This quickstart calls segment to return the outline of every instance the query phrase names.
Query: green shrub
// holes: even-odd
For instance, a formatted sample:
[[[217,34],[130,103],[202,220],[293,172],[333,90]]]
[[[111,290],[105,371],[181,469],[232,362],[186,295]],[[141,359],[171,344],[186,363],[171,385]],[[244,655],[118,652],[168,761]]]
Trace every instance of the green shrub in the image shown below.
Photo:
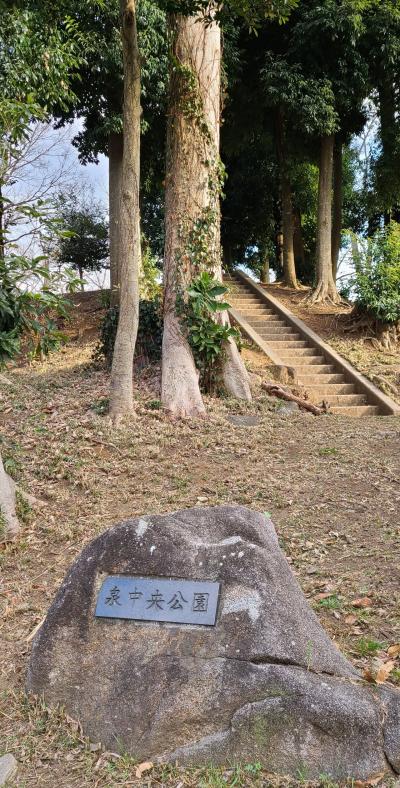
[[[392,221],[389,226],[377,231],[372,238],[367,239],[365,243],[360,243],[358,252],[355,256],[355,275],[351,282],[351,286],[358,308],[373,315],[376,319],[385,323],[394,323],[400,320],[400,224]]]
[[[162,328],[161,307],[159,297],[152,300],[139,300],[139,322],[135,353],[135,359],[143,363],[159,360],[161,358]],[[107,365],[111,367],[115,339],[118,325],[119,307],[110,307],[105,314],[100,327],[100,338],[96,348],[94,356],[97,361],[105,359]]]
[[[53,350],[58,348],[64,337],[57,324],[57,318],[68,318],[70,302],[59,290],[63,288],[72,291],[76,289],[79,280],[69,271],[65,271],[61,274],[50,272],[41,257],[31,259],[18,255],[12,255],[0,260],[0,367],[17,356],[21,349],[21,341],[24,340],[29,358],[43,357]],[[32,283],[36,280],[41,286],[36,290],[32,289]]]
[[[197,368],[200,374],[200,385],[206,392],[214,392],[220,384],[220,375],[225,343],[232,337],[238,341],[240,337],[238,330],[216,321],[216,314],[229,308],[229,304],[218,299],[227,293],[227,288],[205,271],[198,275],[191,283],[187,291],[188,301],[182,304],[180,310],[187,329],[189,341]]]

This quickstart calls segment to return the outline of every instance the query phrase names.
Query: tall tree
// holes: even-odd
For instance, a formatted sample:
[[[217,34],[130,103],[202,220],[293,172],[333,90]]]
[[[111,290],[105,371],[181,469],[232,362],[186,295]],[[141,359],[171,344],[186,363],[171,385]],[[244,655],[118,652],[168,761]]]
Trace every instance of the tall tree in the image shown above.
[[[331,245],[332,267],[333,280],[336,284],[339,257],[341,242],[343,211],[343,144],[341,136],[337,135],[334,143],[333,160],[333,200],[332,223],[332,240]]]
[[[296,272],[294,250],[294,215],[291,180],[290,178],[286,145],[286,133],[284,115],[281,105],[276,112],[276,119],[275,128],[277,155],[280,168],[280,186],[282,225],[283,243],[283,282],[289,287],[297,289],[298,287]]]
[[[164,325],[162,371],[162,400],[165,408],[176,416],[187,417],[204,414],[204,406],[199,389],[198,374],[179,313],[179,304],[185,299],[189,283],[201,270],[208,269],[221,279],[220,225],[220,209],[219,204],[222,181],[222,171],[219,153],[221,42],[220,28],[215,19],[206,25],[201,18],[175,15],[170,18],[172,45],[172,65],[167,150],[166,197],[166,236],[164,266]],[[223,367],[223,380],[228,393],[247,399],[251,397],[246,371],[235,344],[232,340],[225,347]]]
[[[379,123],[378,143],[372,153],[373,166],[369,197],[369,219],[374,223],[378,214],[387,221],[392,217],[398,219],[400,215],[400,173],[398,164],[400,155],[400,124],[399,120],[400,108],[399,82],[400,78],[400,8],[397,0],[381,0],[381,2],[372,2],[368,4],[364,17],[364,26],[362,38],[362,50],[368,66],[370,88],[377,106]]]
[[[321,145],[319,171],[318,208],[317,231],[317,244],[316,267],[317,284],[309,300],[313,303],[319,301],[340,301],[333,278],[332,265],[332,188],[334,136],[330,135],[321,139]]]
[[[331,109],[336,118],[321,128],[319,162],[320,170],[318,203],[316,285],[309,298],[312,303],[321,301],[338,303],[340,299],[332,273],[332,201],[334,133],[351,129],[355,133],[361,130],[364,120],[362,106],[368,90],[367,68],[361,49],[362,18],[361,13],[363,3],[355,3],[350,0],[342,4],[336,0],[327,0],[322,4],[317,0],[304,0],[294,15],[289,52],[290,58],[299,61],[303,72],[308,78],[323,79],[330,85],[332,98]]]
[[[114,350],[111,374],[110,414],[114,423],[118,423],[121,417],[133,411],[133,361],[138,325],[139,295],[139,275],[141,260],[139,194],[140,184],[140,58],[138,46],[136,22],[136,0],[121,0],[121,28],[123,47],[124,79],[123,130],[124,139],[121,182],[119,262],[120,296],[119,318]]]
[[[58,265],[67,266],[78,271],[80,279],[83,280],[84,272],[95,272],[108,267],[109,256],[108,227],[104,217],[102,207],[93,199],[93,195],[82,195],[81,200],[75,195],[60,194],[55,205],[58,217],[62,220],[63,228],[68,232],[57,236],[53,246],[52,255]]]
[[[73,85],[76,99],[67,112],[60,106],[57,113],[59,123],[69,122],[76,117],[80,119],[82,127],[73,140],[82,163],[97,162],[100,153],[108,157],[109,171],[109,220],[111,299],[115,306],[119,299],[119,265],[120,223],[119,204],[121,192],[123,145],[123,57],[120,30],[120,0],[111,0],[94,13],[92,2],[82,4],[72,0],[66,0],[67,9],[78,26],[84,41],[85,62],[81,66]],[[142,135],[141,146],[141,206],[146,220],[149,215],[157,224],[158,233],[162,225],[162,211],[158,210],[164,175],[165,118],[168,65],[168,45],[166,32],[165,11],[151,0],[141,0],[136,10],[138,41],[141,60],[141,101],[142,105],[141,126]],[[155,204],[157,216],[153,216]]]

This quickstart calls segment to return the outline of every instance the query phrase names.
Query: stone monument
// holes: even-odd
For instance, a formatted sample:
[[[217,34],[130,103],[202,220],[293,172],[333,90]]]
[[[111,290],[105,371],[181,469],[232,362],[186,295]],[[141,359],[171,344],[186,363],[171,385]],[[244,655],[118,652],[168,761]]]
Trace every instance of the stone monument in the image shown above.
[[[108,530],[87,546],[72,566],[35,639],[28,674],[28,689],[43,696],[49,704],[62,703],[70,715],[80,720],[87,736],[111,750],[121,747],[139,759],[197,764],[260,761],[268,770],[293,775],[304,769],[310,778],[325,773],[336,779],[367,779],[384,772],[400,772],[400,693],[394,689],[367,686],[326,634],[304,596],[278,544],[273,524],[264,516],[240,506],[223,506],[214,508],[195,508],[161,516],[148,516],[127,521]]]

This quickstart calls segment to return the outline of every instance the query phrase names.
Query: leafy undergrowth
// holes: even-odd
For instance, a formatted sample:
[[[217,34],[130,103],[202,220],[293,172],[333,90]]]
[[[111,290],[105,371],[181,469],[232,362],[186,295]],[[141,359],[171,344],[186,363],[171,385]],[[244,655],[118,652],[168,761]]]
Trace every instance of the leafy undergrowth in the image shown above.
[[[18,788],[113,788],[117,786],[269,786],[332,785],[323,775],[314,783],[307,783],[307,773],[291,779],[266,775],[258,764],[193,770],[171,767],[149,769],[137,778],[134,762],[121,753],[105,753],[84,739],[77,723],[60,711],[50,711],[22,693],[33,632],[42,619],[68,567],[87,542],[110,525],[125,518],[146,513],[160,513],[191,506],[239,503],[272,515],[283,548],[302,587],[329,634],[369,679],[400,684],[400,661],[395,646],[400,642],[400,620],[396,605],[400,576],[400,488],[399,483],[400,419],[377,417],[360,420],[334,416],[314,417],[305,413],[282,416],[279,402],[263,396],[257,375],[253,375],[254,403],[245,405],[232,400],[208,400],[209,418],[203,421],[171,423],[159,408],[159,369],[150,367],[136,374],[137,417],[113,431],[106,419],[109,374],[91,364],[93,336],[85,343],[85,331],[79,331],[64,350],[43,364],[13,370],[5,375],[11,383],[0,382],[1,453],[20,486],[40,500],[33,510],[20,500],[23,530],[18,543],[0,546],[0,752],[13,752],[19,762]],[[260,419],[257,426],[240,426],[227,420],[231,414],[254,414]]]

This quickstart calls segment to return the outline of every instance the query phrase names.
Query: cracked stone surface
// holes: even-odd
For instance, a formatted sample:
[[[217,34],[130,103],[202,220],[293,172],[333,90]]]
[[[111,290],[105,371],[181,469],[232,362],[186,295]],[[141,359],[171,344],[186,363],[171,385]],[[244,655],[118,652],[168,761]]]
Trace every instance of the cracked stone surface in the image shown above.
[[[28,689],[43,695],[48,703],[62,703],[71,716],[79,718],[87,735],[113,751],[118,745],[137,757],[197,764],[259,760],[272,771],[296,775],[301,769],[313,778],[323,773],[339,779],[350,777],[364,779],[386,771],[400,771],[400,692],[363,686],[352,664],[343,657],[322,627],[303,594],[279,546],[273,524],[262,515],[241,507],[192,508],[163,516],[148,516],[118,524],[88,545],[71,568],[34,641],[27,682]],[[93,617],[97,593],[107,573],[220,581],[222,586],[216,627],[102,619]]]

